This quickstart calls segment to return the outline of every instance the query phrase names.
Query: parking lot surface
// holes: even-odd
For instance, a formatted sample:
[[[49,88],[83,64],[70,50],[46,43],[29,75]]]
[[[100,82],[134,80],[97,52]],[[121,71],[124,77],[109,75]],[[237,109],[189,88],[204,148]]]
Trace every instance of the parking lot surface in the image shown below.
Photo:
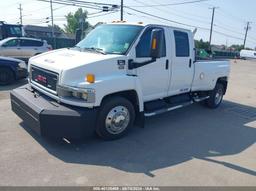
[[[122,186],[135,185],[142,186],[146,185],[163,186],[256,186],[256,61],[232,61],[232,70],[227,94],[221,107],[216,110],[209,110],[199,104],[147,119],[145,129],[135,128],[123,139],[111,142],[105,142],[95,138],[78,143],[69,143],[46,140],[31,132],[26,126],[10,109],[9,91],[14,88],[26,83],[26,79],[15,85],[0,88],[0,186],[7,186]]]

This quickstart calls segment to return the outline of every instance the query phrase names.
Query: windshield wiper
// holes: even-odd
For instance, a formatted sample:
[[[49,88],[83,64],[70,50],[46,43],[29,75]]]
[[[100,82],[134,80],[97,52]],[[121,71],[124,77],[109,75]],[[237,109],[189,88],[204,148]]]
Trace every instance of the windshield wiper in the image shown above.
[[[92,51],[106,55],[106,51],[105,53],[104,50],[100,48],[90,47],[91,48],[86,47],[88,48],[83,48],[83,50]]]
[[[71,47],[70,49],[75,50],[79,50],[81,53],[82,48],[78,46],[73,46],[75,47]]]

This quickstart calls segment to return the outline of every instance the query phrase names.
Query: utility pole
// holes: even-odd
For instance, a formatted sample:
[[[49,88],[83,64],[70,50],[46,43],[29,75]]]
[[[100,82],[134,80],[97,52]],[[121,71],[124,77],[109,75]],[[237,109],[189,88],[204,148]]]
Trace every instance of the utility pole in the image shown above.
[[[213,7],[209,9],[212,9],[212,13],[211,28],[210,33],[209,46],[210,51],[211,49],[211,43],[212,39],[213,27],[214,23],[215,11],[218,7]]]
[[[23,5],[19,4],[19,8],[18,8],[20,12],[20,23],[22,26],[23,22],[22,16],[23,18],[22,13],[22,6]]]
[[[52,33],[53,43],[54,43],[53,47],[56,48],[56,41],[54,31],[54,25],[53,10],[53,5],[52,0],[50,0],[51,15],[51,19],[52,29]]]
[[[123,0],[121,0],[121,19],[119,20],[123,21]]]
[[[247,22],[247,25],[245,29],[246,31],[244,41],[243,48],[245,49],[247,37],[248,35],[248,31],[252,28],[250,26],[250,22]]]

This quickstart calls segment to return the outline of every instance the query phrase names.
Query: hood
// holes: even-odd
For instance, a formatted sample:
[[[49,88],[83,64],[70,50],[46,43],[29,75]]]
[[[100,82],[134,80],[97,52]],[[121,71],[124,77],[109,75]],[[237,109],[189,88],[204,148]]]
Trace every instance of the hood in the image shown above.
[[[90,73],[96,75],[96,80],[100,81],[103,78],[110,75],[118,75],[127,73],[125,69],[120,69],[118,63],[120,59],[124,60],[127,58],[123,55],[104,55],[99,53],[85,52],[81,52],[76,50],[68,49],[61,49],[52,51],[41,54],[30,59],[29,63],[36,66],[59,74],[59,84],[70,86],[80,86],[79,84],[85,82],[85,76]]]
[[[59,73],[63,72],[64,71],[76,68],[87,65],[88,64],[105,60],[113,59],[117,59],[123,57],[122,55],[104,55],[102,54],[83,51],[74,50],[70,49],[61,49],[53,51],[52,51],[41,54],[30,59],[29,63],[42,68]]]
[[[25,62],[19,59],[8,57],[4,57],[0,56],[0,60],[4,61],[8,61],[19,62],[17,63],[21,62]]]

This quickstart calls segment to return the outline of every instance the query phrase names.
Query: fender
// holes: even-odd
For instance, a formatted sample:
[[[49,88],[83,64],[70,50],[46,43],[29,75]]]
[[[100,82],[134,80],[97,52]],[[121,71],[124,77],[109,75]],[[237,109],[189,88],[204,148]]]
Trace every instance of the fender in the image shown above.
[[[138,77],[134,76],[124,75],[120,74],[122,75],[114,75],[97,79],[95,83],[88,86],[86,87],[95,89],[96,93],[96,98],[94,106],[97,107],[101,105],[102,101],[106,96],[120,92],[126,91],[133,90],[137,93],[137,96],[139,104],[139,109],[141,113],[144,110],[143,97],[140,83]]]

